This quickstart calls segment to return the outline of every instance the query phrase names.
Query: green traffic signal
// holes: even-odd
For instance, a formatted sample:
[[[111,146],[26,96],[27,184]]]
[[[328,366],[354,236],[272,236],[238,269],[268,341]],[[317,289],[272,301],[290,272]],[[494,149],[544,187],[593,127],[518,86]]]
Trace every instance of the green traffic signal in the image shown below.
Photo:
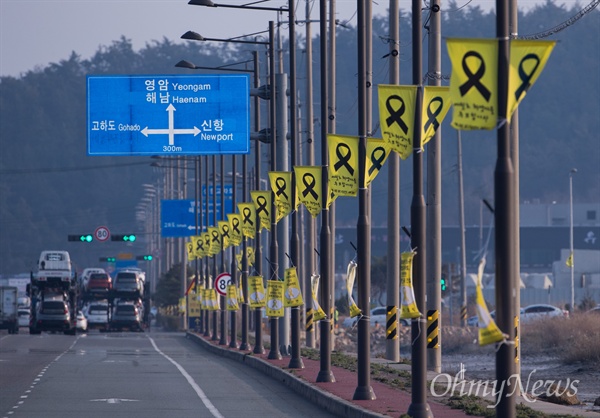
[[[88,234],[89,235],[84,235],[80,236],[80,241],[83,242],[92,242],[93,240],[93,239],[92,235]]]
[[[101,262],[105,262],[114,263],[116,262],[116,258],[114,257],[100,257],[99,260]]]
[[[153,256],[151,255],[139,255],[141,256],[136,256],[136,260],[151,261],[153,260]]]
[[[446,291],[447,287],[446,281],[445,278],[441,278],[441,289],[442,291]]]
[[[93,235],[89,234],[81,234],[79,235],[68,235],[68,241],[81,242],[86,242],[88,243],[93,241]]]
[[[136,239],[136,235],[132,234],[127,234],[129,235],[111,235],[111,241],[117,241],[134,242]]]

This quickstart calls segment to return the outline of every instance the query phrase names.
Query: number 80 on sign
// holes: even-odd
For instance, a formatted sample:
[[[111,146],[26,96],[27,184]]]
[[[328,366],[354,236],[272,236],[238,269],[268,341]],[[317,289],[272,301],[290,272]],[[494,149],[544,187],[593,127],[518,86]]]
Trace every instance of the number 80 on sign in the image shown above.
[[[217,276],[214,282],[214,286],[218,294],[222,296],[226,296],[227,294],[227,285],[228,287],[231,283],[232,285],[231,276],[229,273],[225,272],[226,273],[222,273]]]

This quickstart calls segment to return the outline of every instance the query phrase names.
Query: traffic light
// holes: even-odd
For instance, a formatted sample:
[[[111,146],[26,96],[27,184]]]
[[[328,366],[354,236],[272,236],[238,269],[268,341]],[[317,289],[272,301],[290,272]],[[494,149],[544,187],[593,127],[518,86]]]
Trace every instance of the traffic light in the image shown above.
[[[132,234],[127,234],[129,235],[111,235],[111,241],[115,241],[134,242],[136,239],[136,235]]]
[[[153,256],[151,255],[138,255],[140,256],[136,256],[136,260],[151,261],[153,260]]]
[[[105,262],[114,263],[116,262],[116,258],[114,257],[100,257],[99,260],[101,262]]]
[[[442,292],[446,291],[447,289],[447,285],[446,280],[443,276],[440,281],[441,285],[441,288]]]
[[[91,234],[81,234],[79,235],[68,235],[68,241],[83,242],[88,242],[88,243],[93,241],[93,235]]]

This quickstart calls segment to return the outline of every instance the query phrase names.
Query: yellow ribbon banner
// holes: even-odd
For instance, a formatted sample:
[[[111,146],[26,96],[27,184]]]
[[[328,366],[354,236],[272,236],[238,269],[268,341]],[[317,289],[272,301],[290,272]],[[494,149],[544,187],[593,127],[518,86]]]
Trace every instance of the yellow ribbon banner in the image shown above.
[[[251,309],[258,309],[264,307],[266,304],[266,298],[263,280],[263,276],[248,276],[249,304]]]
[[[218,221],[218,226],[222,241],[222,248],[225,249],[229,247],[230,245],[230,226],[229,221]]]
[[[254,239],[256,232],[256,212],[254,203],[249,202],[245,203],[238,203],[238,209],[242,217],[242,232],[245,237],[249,238]]]
[[[267,294],[266,315],[269,317],[283,317],[284,315],[283,297],[284,291],[284,282],[277,280],[267,280]]]
[[[187,302],[189,303],[188,312],[188,316],[191,317],[198,317],[200,314],[201,306],[199,301],[192,299],[191,299]]]
[[[237,287],[233,284],[231,284],[227,286],[226,294],[227,292],[226,300],[227,310],[230,311],[236,311],[239,309],[238,298],[238,291]]]
[[[202,298],[201,305],[203,310],[209,309],[209,303],[210,293],[210,289],[202,289]]]
[[[210,254],[214,256],[214,255],[218,254],[221,250],[221,235],[218,227],[210,227],[209,226],[208,231],[210,238]]]
[[[193,236],[192,235],[191,240],[194,246],[194,250],[196,257],[196,258],[200,259],[204,257],[206,254],[205,255],[204,245],[204,241],[202,235],[196,235],[198,236]]]
[[[479,332],[479,345],[482,346],[502,341],[505,337],[495,323],[494,319],[491,316],[487,307],[482,291],[482,277],[486,262],[486,258],[482,258],[478,267],[476,290],[476,306],[478,318]]]
[[[412,268],[415,252],[407,252],[401,254],[401,309],[400,318],[405,319],[420,318],[421,314],[418,309],[415,298],[412,282]]]
[[[422,144],[425,145],[435,134],[449,110],[451,106],[450,90],[449,87],[435,86],[424,86],[422,117],[422,133],[421,131]]]
[[[284,275],[285,282],[284,307],[297,307],[303,305],[303,299],[299,282],[296,267],[286,269]]]
[[[220,304],[218,295],[216,291],[217,290],[213,288],[208,290],[210,290],[210,298],[209,303],[210,301],[210,305],[209,309],[211,310],[215,310],[215,311],[220,309]]]
[[[322,186],[322,168],[313,166],[294,166],[295,171],[297,194],[300,201],[306,208],[313,218],[317,217],[321,211],[323,206],[321,194]]]
[[[272,190],[274,194],[274,200],[276,208],[276,223],[292,212],[292,173],[290,172],[275,171],[268,173]]]
[[[410,86],[388,85],[380,84],[378,87],[378,103],[382,133],[383,140],[389,144],[393,150],[399,154],[402,159],[406,159],[412,152],[413,146],[416,93],[416,86]]]
[[[271,222],[270,218],[271,208],[271,191],[251,191],[251,197],[254,203],[256,210],[256,215],[259,217],[261,229],[264,228],[269,232]]]
[[[371,138],[367,138],[367,154],[365,171],[366,185],[367,186],[372,182],[379,173],[388,157],[392,149],[390,145],[385,141],[381,139]]]
[[[357,305],[353,298],[352,294],[355,280],[356,276],[357,264],[355,260],[351,260],[347,267],[346,284],[347,296],[350,315],[352,318],[358,316],[362,311]]]
[[[507,107],[508,105],[507,113],[509,120],[519,104],[523,99],[528,91],[538,78],[546,64],[557,41],[517,40],[512,40],[510,46],[509,90]]]
[[[493,39],[465,39],[453,38],[447,40],[447,47],[452,66],[452,70],[450,82],[450,94],[453,105],[452,127],[459,130],[470,130],[493,129],[497,126],[498,113],[497,106],[498,102],[497,83],[498,41]]]
[[[207,256],[211,256],[213,255],[210,250],[210,241],[211,243],[210,233],[207,231],[201,235],[204,242],[204,247],[205,255]]]
[[[320,277],[321,276],[317,274],[313,274],[311,277],[311,289],[313,298],[312,299],[313,319],[314,321],[318,321],[326,318],[326,314],[320,305],[318,301],[318,292]]]
[[[228,219],[230,228],[230,235],[229,239],[230,245],[237,246],[241,244],[243,239],[242,230],[242,214],[227,214]]]
[[[339,135],[327,135],[328,146],[330,161],[328,168],[328,178],[329,190],[336,196],[356,196],[358,191],[358,137]]]
[[[187,255],[188,262],[189,261],[196,259],[194,243],[190,241],[186,243]]]

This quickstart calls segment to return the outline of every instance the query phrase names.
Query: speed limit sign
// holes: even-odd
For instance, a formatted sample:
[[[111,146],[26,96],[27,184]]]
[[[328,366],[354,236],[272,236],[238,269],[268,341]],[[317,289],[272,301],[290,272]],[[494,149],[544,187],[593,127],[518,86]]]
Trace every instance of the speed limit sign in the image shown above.
[[[218,275],[215,280],[214,285],[215,288],[217,292],[218,293],[222,296],[226,296],[227,292],[227,286],[231,284],[231,276],[229,273],[225,272]]]
[[[106,241],[108,240],[110,236],[110,232],[108,228],[104,226],[100,226],[95,230],[94,235],[95,239],[102,242],[102,241]]]

